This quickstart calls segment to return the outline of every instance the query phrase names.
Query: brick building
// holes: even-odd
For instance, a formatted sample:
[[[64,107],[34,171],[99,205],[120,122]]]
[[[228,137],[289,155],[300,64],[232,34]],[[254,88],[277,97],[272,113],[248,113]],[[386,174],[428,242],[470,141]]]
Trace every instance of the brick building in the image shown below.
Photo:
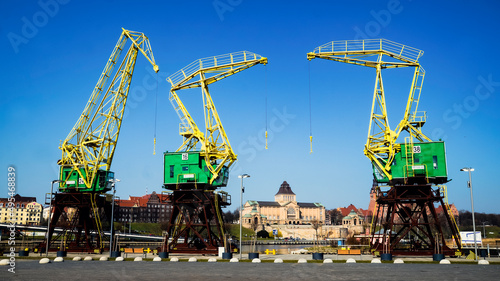
[[[116,206],[115,214],[117,222],[124,222],[128,223],[132,222],[153,223],[158,223],[170,220],[170,216],[172,207],[170,200],[170,195],[166,194],[158,194],[155,192],[140,197],[134,196],[129,196],[129,199],[125,200],[116,200],[117,205]]]

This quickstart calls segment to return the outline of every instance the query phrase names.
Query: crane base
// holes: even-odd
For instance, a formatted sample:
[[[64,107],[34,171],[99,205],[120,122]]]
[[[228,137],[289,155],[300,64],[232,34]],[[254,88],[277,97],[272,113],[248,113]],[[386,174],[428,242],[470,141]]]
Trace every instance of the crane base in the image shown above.
[[[445,241],[445,237],[451,236],[455,241],[459,241],[459,233],[457,228],[452,222],[445,205],[443,201],[443,196],[439,193],[439,189],[433,190],[430,184],[425,185],[408,185],[392,186],[389,191],[379,193],[377,200],[377,208],[373,218],[371,234],[371,252],[390,253],[394,255],[424,255],[443,254],[451,256],[455,254],[455,250],[447,246]],[[435,207],[435,203],[442,206],[443,213],[438,214]]]
[[[107,217],[106,214],[111,214],[111,203],[106,201],[106,198],[95,193],[81,193],[55,193],[52,202],[52,217],[49,230],[49,251],[61,251],[76,252],[101,253],[104,249],[103,244],[103,231],[96,221],[96,213],[102,221]],[[46,250],[46,243],[44,242],[39,245],[41,250]],[[59,230],[55,234],[55,228]]]
[[[223,202],[221,196],[213,191],[187,190],[175,190],[172,194],[172,211],[170,219],[170,223],[167,229],[168,235],[165,240],[164,248],[170,253],[209,254],[218,255],[218,248],[224,246],[224,235],[221,206],[228,204]],[[168,242],[170,237],[172,242]]]

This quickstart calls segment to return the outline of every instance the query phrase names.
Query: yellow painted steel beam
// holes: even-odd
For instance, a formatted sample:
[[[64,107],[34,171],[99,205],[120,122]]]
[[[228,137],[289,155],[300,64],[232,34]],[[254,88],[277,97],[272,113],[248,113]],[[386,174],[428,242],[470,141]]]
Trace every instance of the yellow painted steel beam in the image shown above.
[[[204,58],[196,60],[167,78],[167,81],[171,83],[170,100],[181,121],[180,126],[180,135],[184,137],[184,141],[177,151],[183,151],[200,150],[204,156],[207,166],[212,173],[211,183],[218,177],[219,173],[224,166],[230,167],[236,161],[237,157],[232,148],[213,101],[208,88],[209,85],[247,69],[258,64],[267,64],[267,58],[251,52],[244,51],[217,56]],[[197,88],[201,88],[204,108],[205,132],[201,131],[178,96],[177,91],[192,88]]]
[[[419,58],[423,55],[423,51],[385,39],[368,39],[366,40],[355,40],[333,41],[320,46],[307,54],[307,59],[321,58],[334,61],[375,68],[376,76],[367,141],[364,148],[364,153],[378,170],[384,174],[390,181],[392,177],[390,171],[395,155],[400,151],[400,145],[395,143],[402,131],[407,131],[410,135],[421,141],[430,141],[430,139],[422,133],[421,128],[425,123],[425,112],[417,112],[425,72],[418,62]],[[399,68],[401,67],[414,67],[415,71],[404,115],[395,130],[391,130],[387,113],[382,76],[382,69]]]
[[[62,150],[62,157],[58,164],[64,167],[71,167],[73,171],[77,171],[87,188],[91,187],[98,170],[102,169],[109,170],[111,165],[120,130],[131,81],[138,52],[142,53],[153,66],[156,73],[159,69],[156,64],[148,38],[143,33],[127,30],[122,28],[122,32],[104,68],[87,104],[77,122],[59,148]],[[114,70],[126,43],[130,39],[132,43],[116,71]],[[80,171],[83,167],[85,175]],[[109,78],[113,79],[108,83]]]

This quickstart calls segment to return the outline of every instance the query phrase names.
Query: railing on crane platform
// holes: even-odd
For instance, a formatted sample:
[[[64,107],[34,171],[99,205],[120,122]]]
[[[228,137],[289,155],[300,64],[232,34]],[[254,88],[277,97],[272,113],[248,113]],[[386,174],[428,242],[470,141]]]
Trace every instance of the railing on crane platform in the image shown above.
[[[371,52],[384,51],[391,54],[394,58],[415,63],[417,62],[419,58],[423,55],[423,51],[415,48],[398,43],[385,39],[366,39],[364,40],[352,40],[332,41],[314,49],[313,53],[317,54],[324,53],[339,53],[343,52],[347,53],[362,52]]]
[[[266,58],[252,52],[246,51],[239,51],[241,52],[236,52],[222,55],[204,58],[196,60],[180,70],[176,72],[166,79],[172,84],[172,87],[178,86],[182,82],[187,78],[192,76],[200,70],[205,69],[222,67],[228,65],[233,65],[232,68],[236,64],[260,60]]]

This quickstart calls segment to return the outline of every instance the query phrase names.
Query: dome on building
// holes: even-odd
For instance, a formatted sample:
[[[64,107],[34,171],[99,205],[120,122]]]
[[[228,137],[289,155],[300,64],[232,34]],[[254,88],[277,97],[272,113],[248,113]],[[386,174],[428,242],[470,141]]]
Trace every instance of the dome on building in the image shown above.
[[[348,215],[343,218],[345,220],[349,220],[357,216],[358,216],[356,212],[353,210],[351,210],[351,211]]]

